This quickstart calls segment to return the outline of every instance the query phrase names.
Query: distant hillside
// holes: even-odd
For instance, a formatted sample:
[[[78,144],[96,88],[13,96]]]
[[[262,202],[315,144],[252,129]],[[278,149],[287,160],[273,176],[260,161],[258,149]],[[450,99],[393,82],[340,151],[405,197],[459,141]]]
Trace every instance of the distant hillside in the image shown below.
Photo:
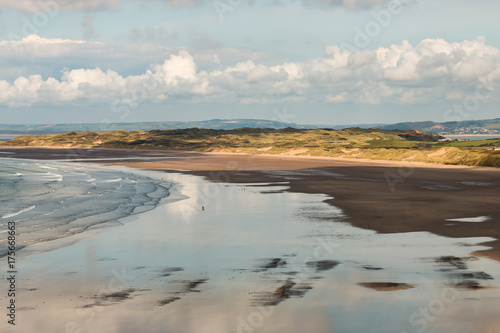
[[[99,132],[109,132],[121,130],[132,131],[136,130],[143,131],[147,131],[156,129],[160,130],[175,129],[197,128],[214,129],[224,129],[228,130],[245,127],[254,128],[274,128],[279,129],[288,127],[301,128],[320,128],[316,125],[302,125],[291,123],[287,123],[276,121],[256,119],[212,119],[214,120],[179,122],[175,121],[159,122],[142,122],[120,123],[97,123],[75,124],[19,125],[0,125],[0,134],[61,134],[73,131],[84,132],[88,131]]]
[[[131,131],[138,130],[143,131],[147,131],[156,129],[160,130],[193,128],[216,129],[223,129],[228,130],[245,127],[252,128],[269,128],[280,129],[290,127],[300,129],[315,129],[326,128],[341,129],[351,127],[358,127],[365,128],[382,126],[382,124],[338,125],[333,126],[321,125],[308,125],[260,119],[211,119],[213,120],[180,122],[176,121],[156,122],[105,123],[64,124],[19,125],[0,124],[0,134],[62,134],[73,131],[82,132],[88,131],[99,132],[109,132],[122,130]]]
[[[487,134],[494,135],[498,134],[500,137],[500,118],[495,118],[497,119],[464,121],[456,122],[448,122],[438,123],[430,121],[418,122],[407,122],[381,126],[380,128],[389,130],[394,129],[412,129],[434,134],[450,135],[453,134],[459,135],[460,134]]]
[[[290,127],[300,129],[319,129],[323,128],[342,129],[351,127],[368,128],[378,128],[388,130],[398,129],[403,130],[409,129],[434,134],[446,135],[453,134],[498,134],[500,137],[500,118],[497,119],[455,122],[436,123],[431,121],[419,122],[409,122],[393,124],[370,124],[348,125],[308,125],[258,119],[216,119],[201,121],[175,122],[177,121],[157,122],[106,123],[68,124],[23,125],[0,125],[0,134],[61,134],[73,131],[82,132],[90,131],[95,132],[109,132],[121,130],[132,131],[137,130],[141,131],[194,128],[215,129],[223,129],[228,130],[245,127],[252,128],[269,128],[280,129]]]
[[[29,146],[105,148],[172,150],[215,152],[232,152],[262,154],[321,156],[422,162],[500,167],[500,151],[492,148],[500,146],[500,140],[455,141],[449,142],[439,141],[442,137],[413,130],[390,130],[351,128],[342,130],[324,129],[302,129],[288,128],[278,129],[249,127],[229,130],[201,129],[197,128],[142,131],[120,131],[100,133],[92,132],[70,132],[65,134],[47,135],[21,136],[9,141],[0,143],[0,146]]]

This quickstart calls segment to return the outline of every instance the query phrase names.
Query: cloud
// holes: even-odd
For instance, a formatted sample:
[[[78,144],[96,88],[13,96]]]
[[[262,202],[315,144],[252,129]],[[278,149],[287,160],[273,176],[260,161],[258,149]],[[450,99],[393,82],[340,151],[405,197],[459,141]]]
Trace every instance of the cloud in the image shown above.
[[[153,64],[143,74],[126,76],[112,70],[103,70],[99,68],[65,70],[59,79],[52,77],[43,80],[41,75],[22,76],[10,82],[6,80],[0,81],[0,103],[12,107],[44,104],[53,105],[83,105],[88,104],[133,105],[143,102],[162,103],[166,101],[173,103],[229,103],[256,104],[298,102],[327,103],[404,104],[428,103],[446,100],[456,100],[473,92],[478,87],[484,87],[483,80],[489,81],[488,86],[497,87],[500,80],[500,50],[485,43],[484,37],[452,44],[442,39],[426,39],[414,46],[407,41],[385,48],[353,52],[334,45],[327,48],[325,56],[302,62],[287,62],[268,66],[251,60],[241,61],[236,64],[209,69],[199,66],[194,56],[184,49],[167,57],[164,61]],[[218,59],[217,54],[211,53],[211,59]]]
[[[75,53],[75,50],[81,50],[83,47],[89,51],[93,49],[97,49],[106,44],[98,42],[92,42],[81,40],[75,40],[55,38],[50,39],[41,37],[37,35],[30,35],[19,41],[10,41],[8,40],[0,41],[0,58],[13,58],[21,56],[40,57],[52,57],[57,58],[71,53]]]
[[[96,33],[94,27],[93,28],[93,23],[95,19],[95,16],[90,14],[85,14],[82,20],[81,25],[83,32],[83,34],[84,38],[89,39],[96,37]]]
[[[57,12],[61,10],[70,11],[88,11],[111,10],[115,10],[119,8],[119,5],[122,0],[19,0],[15,1],[7,0],[0,0],[0,6],[2,7],[20,10],[29,13],[33,13],[45,11],[46,12]]]
[[[166,45],[171,44],[179,39],[179,33],[176,31],[169,31],[163,27],[152,27],[140,28],[134,27],[136,28],[132,28],[128,35],[129,40],[134,43],[144,43]]]
[[[344,7],[351,10],[364,9],[370,8],[378,5],[385,4],[394,0],[303,0],[304,5],[311,6],[317,6],[322,8],[335,7]]]
[[[162,3],[163,4],[170,8],[174,8],[191,7],[203,5],[208,2],[204,0],[18,0],[14,1],[10,0],[0,0],[0,7],[15,9],[28,13],[47,12],[70,11],[81,11],[88,12],[93,11],[118,10],[121,4],[127,2],[135,2],[147,5],[152,2]]]
[[[194,31],[191,31],[190,34],[191,43],[195,48],[202,49],[213,49],[220,48],[222,47],[222,43],[214,39],[213,37],[206,33],[202,33]]]
[[[40,74],[44,77],[59,75],[63,67],[78,68],[91,68],[95,67],[108,68],[125,73],[142,72],[149,64],[165,60],[165,54],[177,53],[180,48],[169,48],[160,46],[148,45],[120,44],[111,44],[82,40],[75,40],[56,38],[49,39],[34,35],[30,35],[19,41],[0,41],[0,79],[12,80],[21,75],[27,76],[36,74]]]
[[[163,0],[167,5],[173,8],[184,7],[191,7],[201,5],[202,5],[207,1],[201,0]]]
[[[28,36],[19,41],[0,41],[0,79],[14,81],[17,77],[40,74],[44,77],[50,76],[57,77],[63,67],[76,68],[93,68],[97,67],[115,70],[123,75],[142,73],[151,63],[162,63],[167,55],[178,53],[181,47],[168,47],[178,38],[176,32],[171,32],[159,26],[159,28],[132,29],[129,34],[123,36],[123,43],[107,43],[82,40],[76,40],[56,38],[45,38],[35,35]],[[269,63],[276,63],[276,57],[271,54],[244,49],[226,48],[219,48],[215,49],[190,49],[189,51],[199,65],[206,69],[223,67],[242,61],[250,60],[255,61],[265,61]],[[161,42],[156,45],[147,44],[148,41]],[[128,43],[129,38],[136,43],[132,44]]]
[[[19,0],[15,1],[9,0],[0,0],[0,7],[15,9],[28,13],[59,11],[81,11],[88,12],[93,11],[118,10],[121,4],[127,2],[134,2],[139,3],[143,6],[147,6],[153,3],[160,3],[171,9],[182,8],[186,8],[200,6],[213,6],[214,1],[210,0]],[[266,0],[262,0],[263,5],[277,5],[284,6],[298,2],[310,7],[328,8],[343,7],[352,10],[362,10],[385,4],[396,0],[276,0],[272,1]],[[240,0],[250,5],[255,4],[256,0]],[[402,3],[420,1],[418,0],[398,0]],[[223,3],[233,6],[231,0]],[[239,0],[233,3],[240,4]]]

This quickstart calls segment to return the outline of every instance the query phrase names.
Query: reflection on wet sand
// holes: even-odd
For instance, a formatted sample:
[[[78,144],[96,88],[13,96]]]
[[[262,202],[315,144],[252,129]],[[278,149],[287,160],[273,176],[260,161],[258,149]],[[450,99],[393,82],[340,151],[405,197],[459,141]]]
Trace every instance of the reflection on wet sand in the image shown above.
[[[485,248],[479,244],[490,239],[480,238],[449,239],[424,232],[396,234],[382,234],[353,227],[344,221],[342,212],[324,202],[326,196],[280,192],[283,185],[256,186],[246,185],[247,191],[239,191],[239,185],[220,186],[217,198],[205,204],[206,210],[193,210],[199,193],[204,193],[206,181],[194,176],[176,175],[183,184],[182,192],[191,198],[165,205],[142,215],[135,221],[110,229],[61,249],[35,254],[23,260],[23,287],[28,290],[20,294],[20,329],[23,333],[46,332],[107,332],[111,333],[156,332],[203,333],[207,332],[268,333],[284,332],[343,333],[432,332],[494,332],[500,330],[500,313],[498,309],[500,265],[495,261],[469,256],[470,252]]]
[[[367,282],[363,283],[357,283],[361,286],[375,290],[380,291],[389,291],[404,290],[413,288],[416,286],[409,284],[405,283],[385,282]]]

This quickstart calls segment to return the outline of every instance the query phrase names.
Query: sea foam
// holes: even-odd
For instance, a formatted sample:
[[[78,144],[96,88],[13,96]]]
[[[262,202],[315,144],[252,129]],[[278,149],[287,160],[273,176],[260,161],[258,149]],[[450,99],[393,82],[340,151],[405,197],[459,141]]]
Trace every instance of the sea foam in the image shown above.
[[[167,197],[172,184],[167,182],[154,180],[145,176],[123,170],[115,170],[89,164],[32,161],[5,158],[0,160],[0,246],[0,256],[5,256],[7,235],[5,231],[7,222],[16,222],[18,248],[42,242],[69,236],[112,223],[128,215],[141,213],[155,208],[163,198]]]

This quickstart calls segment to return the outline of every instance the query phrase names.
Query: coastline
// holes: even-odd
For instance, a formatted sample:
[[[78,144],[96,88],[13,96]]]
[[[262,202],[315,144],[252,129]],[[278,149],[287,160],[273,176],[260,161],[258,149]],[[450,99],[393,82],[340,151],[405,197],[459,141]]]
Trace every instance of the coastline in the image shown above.
[[[470,237],[492,237],[497,240],[486,243],[491,249],[473,253],[500,261],[500,209],[497,204],[500,197],[500,170],[495,168],[462,166],[437,165],[421,163],[342,159],[336,158],[312,158],[280,157],[238,154],[222,154],[210,153],[206,159],[202,157],[189,162],[145,162],[125,163],[126,166],[154,170],[173,170],[201,176],[210,181],[223,181],[233,183],[257,183],[277,181],[289,181],[289,192],[306,193],[321,193],[334,197],[326,202],[345,210],[349,222],[354,226],[383,233],[400,233],[426,231],[442,236],[455,238]],[[450,223],[449,219],[471,218],[488,215],[489,221],[482,223]],[[225,172],[221,175],[214,175],[214,171]]]
[[[248,183],[289,182],[289,188],[285,191],[301,193],[321,193],[333,197],[326,202],[343,209],[354,226],[383,233],[397,233],[427,231],[446,237],[492,237],[497,240],[484,244],[493,248],[476,253],[500,261],[500,209],[497,202],[500,197],[500,168],[441,165],[424,163],[353,159],[345,158],[282,156],[267,154],[256,154],[172,151],[54,148],[12,147],[1,147],[0,152],[12,152],[8,157],[59,159],[63,156],[68,162],[78,157],[79,162],[96,162],[104,164],[117,164],[144,170],[172,171],[201,176],[210,181],[222,181],[230,183]],[[489,215],[489,220],[484,223],[449,223],[448,219],[470,218]]]
[[[136,168],[136,172],[155,177],[179,179],[185,199],[163,204],[148,212],[124,218],[129,222],[115,228],[105,228],[68,246],[40,252],[23,259],[22,273],[28,278],[19,281],[24,290],[19,299],[23,332],[54,331],[105,331],[110,333],[171,331],[184,333],[257,331],[262,333],[291,332],[311,332],[318,333],[364,331],[383,333],[396,329],[413,330],[407,319],[445,290],[452,288],[458,297],[447,309],[447,314],[429,325],[438,325],[451,333],[458,325],[479,332],[477,317],[469,311],[471,306],[478,307],[490,328],[498,326],[498,311],[491,305],[498,297],[497,280],[479,280],[477,285],[457,275],[500,276],[500,265],[494,260],[470,257],[470,252],[484,249],[485,236],[462,235],[460,240],[437,236],[427,231],[371,231],[377,228],[390,227],[395,217],[371,220],[378,213],[398,212],[392,207],[382,207],[380,212],[372,211],[372,205],[391,196],[404,202],[410,199],[406,183],[418,186],[432,181],[435,186],[465,173],[470,181],[492,180],[487,169],[415,167],[414,173],[401,183],[396,183],[394,193],[388,187],[384,172],[398,169],[397,165],[368,165],[354,161],[332,161],[288,158],[283,160],[253,155],[201,154],[195,153],[161,157],[148,152],[131,162],[125,152],[100,151],[99,157],[88,155],[88,162],[96,162]],[[355,221],[365,221],[355,211],[365,211],[374,227],[358,228]],[[446,262],[445,256],[453,256],[458,261]],[[407,213],[415,214],[417,210],[410,205]],[[459,264],[464,266],[457,272],[452,269]],[[447,321],[448,315],[461,320]],[[61,155],[45,156],[56,160]],[[359,321],[359,317],[376,319]],[[190,165],[194,170],[180,169]],[[474,226],[487,225],[491,220]]]
[[[156,208],[160,205],[180,199],[175,183],[166,181],[161,173],[116,166],[112,167],[96,163],[69,162],[62,160],[18,159],[0,155],[0,164],[4,158],[8,161],[7,168],[15,168],[19,165],[16,176],[25,178],[22,188],[26,189],[34,186],[31,198],[16,193],[9,187],[4,188],[13,198],[2,197],[2,202],[7,209],[0,216],[1,224],[20,219],[21,224],[17,229],[16,241],[17,259],[23,260],[27,257],[69,246],[83,239],[93,236],[106,229],[116,227],[125,218],[131,219],[135,216]],[[9,207],[15,207],[18,199],[24,209],[8,211]],[[7,254],[2,252],[0,258],[6,261]],[[104,207],[94,199],[106,203]],[[4,236],[6,230],[2,230],[0,234]],[[42,179],[48,179],[41,186]],[[14,180],[7,177],[7,182]],[[49,197],[51,192],[55,197]]]
[[[415,167],[424,166],[435,168],[463,168],[493,170],[500,168],[490,167],[422,162],[407,160],[403,161],[379,159],[368,159],[352,157],[338,157],[288,154],[288,153],[277,154],[259,153],[247,153],[207,151],[165,150],[156,150],[150,149],[146,150],[134,149],[100,148],[58,147],[36,146],[0,146],[0,154],[13,154],[18,158],[49,160],[59,159],[54,156],[64,156],[65,160],[74,161],[78,159],[89,161],[94,158],[102,158],[103,161],[120,162],[121,159],[135,159],[142,162],[146,158],[170,158],[174,160],[178,160],[184,158],[192,159],[194,157],[219,156],[240,156],[248,158],[248,156],[258,156],[271,159],[280,166],[275,166],[269,165],[269,167],[290,169],[284,162],[292,162],[298,160],[308,160],[316,166],[321,166],[317,161],[343,162],[360,162],[369,165],[380,165],[393,166],[410,165]],[[219,166],[218,169],[232,169],[231,167],[223,166]],[[188,162],[189,168],[193,168],[192,164]],[[54,153],[47,155],[46,151]],[[182,163],[175,162],[181,165]],[[282,163],[278,162],[280,159]]]
[[[483,137],[500,138],[500,134],[498,133],[493,133],[489,134],[455,134],[443,135],[446,137]]]

